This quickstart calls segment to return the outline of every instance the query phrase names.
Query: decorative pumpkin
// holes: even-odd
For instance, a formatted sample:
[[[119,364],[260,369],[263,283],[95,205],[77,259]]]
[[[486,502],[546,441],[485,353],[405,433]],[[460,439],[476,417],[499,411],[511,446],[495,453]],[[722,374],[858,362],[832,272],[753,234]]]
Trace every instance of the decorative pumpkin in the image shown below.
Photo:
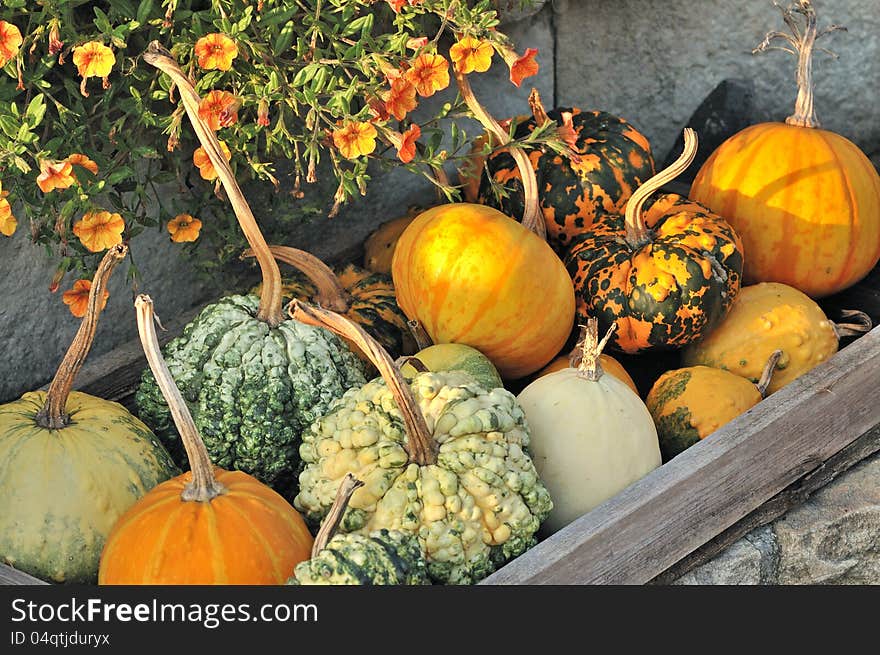
[[[0,561],[39,578],[56,582],[93,583],[97,577],[99,558],[104,542],[116,520],[147,491],[178,472],[170,457],[147,427],[119,404],[70,389],[90,349],[103,305],[102,298],[113,268],[127,255],[126,245],[111,247],[100,263],[91,286],[86,314],[47,392],[39,391],[26,393],[19,400],[0,406]]]
[[[582,357],[582,345],[580,342],[571,352],[568,356],[564,356],[558,357],[536,374],[536,377],[541,377],[557,371],[570,368],[577,369],[581,363]],[[604,373],[610,374],[623,382],[633,390],[638,396],[638,390],[636,385],[627,371],[615,358],[602,352],[599,356],[599,363]]]
[[[144,55],[145,60],[168,74],[176,85],[193,126],[218,175],[259,264],[263,278],[260,297],[231,295],[209,305],[163,350],[166,361],[195,418],[196,424],[215,463],[223,468],[244,470],[291,498],[295,491],[300,433],[344,391],[365,382],[365,366],[336,335],[286,319],[282,313],[281,275],[276,263],[221,151],[215,133],[205,126],[198,114],[199,97],[172,57],[154,41]],[[152,374],[146,369],[136,396],[140,417],[161,438],[181,466],[186,464],[183,449],[166,403]]]
[[[405,229],[423,209],[416,206],[410,208],[406,215],[383,224],[364,241],[364,268],[375,273],[391,274],[391,264],[394,251],[400,235]]]
[[[305,251],[290,247],[273,245],[268,247],[276,260],[297,268],[302,274],[282,280],[282,296],[284,304],[295,298],[316,303],[345,315],[363,327],[395,357],[414,353],[417,348],[406,317],[397,305],[393,283],[390,276],[380,273],[372,273],[350,263],[336,273],[319,259]],[[253,251],[246,250],[242,257],[253,257]],[[255,296],[260,294],[259,286],[251,291]],[[366,359],[361,352],[354,350],[356,354]]]
[[[871,327],[871,320],[865,313],[853,311],[844,312],[854,323],[836,324],[829,320],[819,305],[805,294],[790,286],[779,283],[762,283],[743,287],[733,304],[727,317],[705,337],[682,350],[682,365],[687,366],[700,365],[724,369],[756,383],[762,375],[763,365],[775,350],[781,350],[782,354],[766,393],[773,393],[832,356],[838,350],[840,337],[866,333]]]
[[[430,584],[423,555],[416,537],[409,532],[383,529],[374,531],[368,535],[354,534],[335,534],[353,492],[364,483],[347,474],[340,485],[336,498],[323,522],[314,542],[310,559],[296,565],[295,574],[286,584],[295,585],[419,585]]]
[[[421,350],[412,357],[406,359],[400,368],[402,374],[408,378],[413,378],[418,372],[433,371],[450,371],[459,370],[464,371],[471,375],[475,381],[488,390],[504,386],[500,376],[491,361],[476,349],[465,345],[453,343],[448,343],[429,346]],[[417,368],[413,358],[423,365],[424,370]]]
[[[648,139],[624,120],[602,111],[583,111],[577,108],[560,108],[546,111],[537,92],[533,89],[530,99],[533,116],[516,124],[514,138],[524,138],[548,120],[554,121],[559,129],[568,130],[572,155],[565,155],[546,147],[530,151],[529,156],[537,178],[538,198],[546,227],[548,243],[559,253],[563,253],[574,237],[590,230],[593,224],[604,216],[622,213],[626,203],[636,188],[654,175],[654,164]],[[478,201],[497,208],[509,216],[520,216],[523,212],[524,197],[519,170],[507,150],[495,150],[478,169],[481,174]],[[499,199],[493,187],[502,185],[507,192],[506,197]]]
[[[758,49],[768,49],[773,38],[782,38],[798,55],[798,91],[795,113],[783,123],[769,122],[750,126],[726,140],[704,163],[692,184],[690,196],[727,218],[742,238],[747,254],[744,273],[745,284],[767,281],[786,283],[817,299],[843,290],[863,278],[880,261],[880,176],[865,154],[844,136],[820,128],[813,106],[811,59],[816,38],[839,27],[832,26],[817,33],[816,13],[809,0],[800,0],[789,9],[783,9],[783,15],[794,36],[772,31]],[[793,11],[805,16],[806,25],[798,28]]]
[[[728,371],[700,365],[667,371],[655,382],[646,399],[646,404],[655,422],[664,461],[668,461],[698,441],[705,438],[755,405],[765,397],[775,367],[782,353],[777,349],[765,363],[761,378],[757,384]]]
[[[103,585],[159,584],[170,585],[243,584],[256,585],[283,584],[299,562],[308,559],[313,541],[304,520],[279,494],[246,473],[214,468],[191,414],[161,355],[156,332],[152,300],[141,294],[135,302],[139,335],[151,370],[167,401],[184,444],[192,470],[157,486],[134,505],[119,519],[108,538],[101,557],[98,582]]]
[[[531,432],[531,447],[535,466],[555,502],[544,529],[552,534],[660,466],[661,460],[656,429],[646,407],[637,394],[618,378],[604,374],[598,358],[614,327],[599,341],[597,319],[589,319],[584,335],[581,361],[577,368],[566,368],[535,379],[516,396],[525,413]]]
[[[692,128],[684,131],[685,149],[679,159],[640,187],[627,204],[625,217],[608,217],[586,234],[576,238],[566,256],[566,263],[576,289],[579,322],[595,315],[605,329],[616,321],[617,329],[611,345],[631,355],[643,351],[675,349],[699,339],[725,316],[739,289],[743,260],[742,245],[736,232],[721,218],[700,205],[675,194],[661,194],[643,211],[649,195],[687,169],[697,151],[697,138]]]
[[[370,355],[382,376],[345,395],[327,414],[315,422],[304,436],[300,452],[304,463],[294,504],[311,522],[319,521],[328,513],[343,477],[349,472],[366,484],[355,492],[339,527],[344,531],[368,535],[380,529],[401,530],[417,536],[432,581],[462,585],[476,582],[535,543],[535,533],[553,506],[528,454],[529,432],[522,410],[511,393],[501,388],[485,390],[463,371],[422,372],[407,383],[388,355],[359,326],[336,314],[295,301],[290,305],[295,319],[323,326],[359,343],[362,350]]]

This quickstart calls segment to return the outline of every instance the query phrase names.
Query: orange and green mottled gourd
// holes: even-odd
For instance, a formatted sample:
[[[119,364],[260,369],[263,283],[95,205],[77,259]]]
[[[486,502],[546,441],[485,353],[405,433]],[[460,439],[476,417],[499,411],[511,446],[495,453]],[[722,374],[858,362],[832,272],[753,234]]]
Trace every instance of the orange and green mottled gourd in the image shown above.
[[[757,50],[767,49],[772,37],[784,39],[799,54],[798,93],[795,113],[783,122],[768,122],[751,126],[726,140],[702,166],[693,183],[689,196],[728,219],[743,239],[746,255],[744,281],[748,284],[765,281],[783,282],[817,299],[840,291],[860,281],[880,260],[880,176],[866,155],[844,136],[820,128],[813,106],[811,60],[815,39],[835,27],[817,33],[816,15],[809,1],[801,0],[793,10],[806,16],[806,25],[792,37],[781,32],[771,33]],[[788,24],[795,25],[792,10],[783,10]]]
[[[692,445],[714,433],[718,429],[760,402],[765,396],[777,362],[782,352],[776,350],[765,363],[761,378],[757,384],[727,371],[700,365],[668,371],[659,377],[646,397],[646,403],[655,423],[664,461],[668,461]]]
[[[372,272],[390,275],[392,258],[400,235],[405,229],[424,208],[412,207],[405,216],[395,219],[383,224],[364,241],[364,268]]]
[[[631,354],[652,350],[670,350],[682,347],[700,338],[725,316],[739,289],[743,260],[742,245],[737,233],[724,219],[698,204],[675,194],[660,194],[643,210],[650,195],[686,169],[696,153],[697,137],[693,129],[685,128],[685,149],[677,161],[639,187],[627,204],[625,216],[609,217],[573,241],[565,260],[576,290],[578,321],[582,322],[589,316],[597,317],[604,329],[616,322],[617,329],[611,344],[616,349]]]
[[[829,320],[819,305],[805,294],[790,286],[779,283],[762,283],[742,288],[726,318],[704,338],[682,350],[682,363],[686,366],[701,365],[724,369],[755,382],[761,378],[764,363],[775,349],[783,352],[766,393],[773,393],[829,358],[838,350],[840,337],[862,334],[871,328],[871,319],[862,312],[848,311],[843,314],[856,322],[837,324]]]
[[[148,296],[140,295],[135,302],[139,335],[151,370],[165,397],[185,446],[192,470],[159,485],[142,498],[119,519],[108,538],[101,557],[98,581],[100,585],[200,585],[223,584],[267,585],[284,584],[298,563],[309,558],[313,540],[300,514],[277,493],[248,474],[213,467],[191,415],[161,355],[155,329],[152,302]]]
[[[392,262],[392,274],[399,304],[409,319],[418,321],[434,343],[460,343],[474,347],[490,359],[504,379],[516,379],[539,370],[559,352],[570,334],[574,317],[574,291],[565,267],[547,243],[538,204],[534,170],[522,149],[513,146],[510,151],[521,171],[525,189],[525,208],[521,224],[493,208],[471,203],[454,203],[431,208],[417,217],[401,235]],[[470,109],[501,143],[508,143],[509,136],[476,100],[464,74],[455,72],[461,96]]]
[[[80,327],[47,392],[36,391],[23,394],[22,399],[0,406],[0,561],[49,582],[95,583],[102,546],[117,519],[147,491],[179,472],[153,433],[119,404],[70,389],[90,350],[103,304],[103,295],[114,266],[126,256],[127,246],[121,245],[111,248],[99,264],[89,295],[87,310]]]

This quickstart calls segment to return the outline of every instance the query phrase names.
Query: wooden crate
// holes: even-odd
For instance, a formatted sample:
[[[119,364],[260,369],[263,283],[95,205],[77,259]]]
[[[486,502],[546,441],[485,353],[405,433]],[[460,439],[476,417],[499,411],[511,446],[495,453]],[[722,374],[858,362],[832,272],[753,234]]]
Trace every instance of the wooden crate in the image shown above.
[[[639,584],[668,582],[707,560],[747,532],[776,518],[856,463],[880,449],[880,407],[872,384],[880,380],[880,326],[844,345],[832,358],[805,374],[702,441],[534,547],[484,580],[481,584]],[[133,407],[133,392],[146,365],[138,340],[88,362],[77,380],[80,390]],[[849,290],[820,302],[832,319],[840,309],[859,309],[869,314],[876,325],[880,322],[880,265],[866,279]],[[0,564],[0,584],[44,584],[38,580]],[[168,330],[160,336],[167,342],[197,313],[197,309],[166,323]]]

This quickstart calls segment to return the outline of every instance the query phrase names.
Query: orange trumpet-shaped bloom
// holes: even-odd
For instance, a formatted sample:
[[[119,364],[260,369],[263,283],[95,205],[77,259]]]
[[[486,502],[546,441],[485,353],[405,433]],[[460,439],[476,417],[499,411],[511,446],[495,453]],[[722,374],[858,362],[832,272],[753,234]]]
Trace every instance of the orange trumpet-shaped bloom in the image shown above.
[[[237,110],[240,102],[233,94],[226,91],[212,90],[201,101],[199,107],[199,116],[208,126],[211,130],[216,131],[223,127],[231,126],[237,122]]]
[[[99,252],[107,249],[122,242],[122,233],[125,227],[124,222],[120,214],[107,211],[87,212],[82,218],[73,225],[73,232],[90,252]]]
[[[99,169],[96,163],[87,156],[79,153],[74,153],[67,157],[66,161],[71,164],[80,166],[91,172],[93,175],[97,175]]]
[[[422,54],[415,59],[411,68],[406,71],[405,76],[415,87],[418,94],[424,97],[430,97],[437,91],[444,89],[449,85],[448,61],[440,54]]]
[[[458,72],[466,74],[473,72],[486,72],[490,67],[494,49],[489,41],[482,41],[473,37],[465,36],[450,47],[450,56],[454,63]]]
[[[10,60],[14,58],[17,54],[23,41],[21,33],[18,27],[11,23],[0,20],[0,67],[4,66]]]
[[[238,54],[237,44],[227,35],[220,33],[212,33],[198,39],[194,49],[199,65],[202,69],[227,71],[231,69],[232,61]]]
[[[366,122],[348,121],[332,133],[333,142],[343,156],[349,159],[353,159],[373,152],[375,148],[375,141],[377,134],[375,127],[370,123]]]
[[[73,61],[83,79],[80,86],[80,90],[83,96],[88,97],[86,89],[86,82],[89,77],[101,77],[104,89],[109,87],[108,77],[116,60],[112,49],[95,40],[79,46],[75,47],[73,51]]]
[[[40,160],[40,166],[41,172],[37,178],[37,184],[43,193],[48,193],[55,189],[65,189],[73,185],[76,181],[72,171],[72,163],[68,161],[53,162],[46,160]]]
[[[193,152],[193,163],[199,170],[201,177],[208,181],[212,181],[216,179],[218,175],[209,157],[204,148],[200,146]],[[218,141],[221,149],[227,160],[231,160],[231,153],[228,147],[224,141]]]
[[[404,77],[398,77],[392,81],[390,90],[384,95],[385,109],[398,120],[403,120],[408,112],[416,108],[417,104],[416,95],[416,88],[409,80]]]
[[[0,184],[0,234],[9,237],[13,235],[17,227],[17,219],[13,216],[11,206],[5,195],[9,193],[2,190],[2,184]]]
[[[178,215],[167,223],[167,228],[172,242],[192,242],[197,240],[203,223],[198,219],[184,213]]]
[[[509,68],[509,79],[515,86],[520,87],[522,80],[537,74],[539,70],[539,64],[534,60],[539,50],[532,48],[528,48],[522,56],[518,55],[514,50],[510,49],[504,50],[503,55],[505,61]]]
[[[415,156],[416,152],[416,143],[421,134],[421,129],[417,124],[413,124],[403,133],[391,132],[386,134],[397,149],[398,158],[404,163],[410,163]]]
[[[72,288],[62,294],[62,301],[68,306],[71,313],[74,317],[81,318],[85,315],[88,305],[88,300],[92,284],[91,279],[80,279],[75,282]],[[105,289],[102,295],[102,301],[101,308],[103,311],[109,297],[109,292]]]

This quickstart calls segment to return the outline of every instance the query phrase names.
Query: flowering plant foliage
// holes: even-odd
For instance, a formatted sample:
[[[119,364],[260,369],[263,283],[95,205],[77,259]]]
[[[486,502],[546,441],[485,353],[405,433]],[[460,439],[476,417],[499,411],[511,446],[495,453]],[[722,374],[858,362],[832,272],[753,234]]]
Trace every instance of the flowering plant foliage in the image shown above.
[[[376,160],[405,167],[431,181],[450,201],[459,197],[442,172],[443,163],[466,155],[467,136],[455,126],[444,150],[444,119],[470,114],[461,96],[413,119],[421,100],[449,86],[451,75],[486,71],[496,56],[507,65],[514,85],[538,71],[534,48],[518,52],[498,27],[498,17],[491,0],[113,0],[109,2],[74,0],[5,0],[0,23],[0,239],[26,234],[58,258],[59,266],[49,289],[56,290],[69,271],[87,277],[105,248],[134,238],[146,228],[160,229],[182,248],[195,249],[202,241],[203,264],[216,267],[238,255],[244,242],[222,196],[215,170],[184,122],[184,109],[168,79],[140,60],[145,47],[154,39],[167,46],[193,81],[201,99],[200,114],[217,133],[238,179],[276,189],[271,195],[292,208],[289,217],[335,214],[339,207],[364,191],[370,179],[368,165]],[[177,185],[181,193],[159,193],[162,184]],[[327,189],[323,196],[306,193],[310,186]],[[547,137],[538,130],[529,137],[536,142]]]

